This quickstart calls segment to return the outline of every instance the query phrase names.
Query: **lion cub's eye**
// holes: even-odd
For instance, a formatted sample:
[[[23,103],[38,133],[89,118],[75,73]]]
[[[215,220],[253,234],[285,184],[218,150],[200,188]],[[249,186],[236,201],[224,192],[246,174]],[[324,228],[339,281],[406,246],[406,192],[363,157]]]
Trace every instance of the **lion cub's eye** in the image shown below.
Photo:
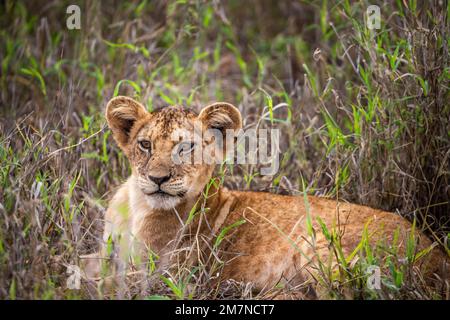
[[[138,142],[139,146],[140,149],[146,152],[150,152],[151,146],[151,142],[146,140],[143,140]]]

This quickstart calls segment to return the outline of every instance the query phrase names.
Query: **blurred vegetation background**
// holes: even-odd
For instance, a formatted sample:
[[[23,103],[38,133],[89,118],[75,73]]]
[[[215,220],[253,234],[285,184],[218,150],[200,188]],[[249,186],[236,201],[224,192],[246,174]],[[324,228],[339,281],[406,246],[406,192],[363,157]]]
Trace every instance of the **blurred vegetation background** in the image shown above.
[[[369,1],[277,1],[273,0],[219,1],[182,0],[174,1],[6,1],[0,3],[0,57],[1,61],[0,130],[0,298],[78,298],[81,293],[65,289],[65,266],[77,263],[79,254],[94,252],[101,234],[103,214],[111,193],[130,173],[127,162],[106,129],[103,114],[106,101],[118,94],[134,96],[149,108],[181,104],[198,111],[208,103],[221,100],[236,104],[243,114],[245,127],[278,127],[282,133],[280,171],[273,177],[259,176],[257,166],[230,167],[225,183],[231,188],[293,194],[301,192],[337,198],[399,213],[410,220],[416,218],[420,227],[444,246],[448,246],[450,210],[450,183],[449,28],[448,15],[450,8],[447,1],[396,0],[377,2],[381,13],[381,30],[369,30],[364,24]],[[68,30],[66,7],[75,3],[81,7],[81,30]],[[394,291],[403,297],[401,280]],[[431,293],[421,293],[417,298],[434,297]]]

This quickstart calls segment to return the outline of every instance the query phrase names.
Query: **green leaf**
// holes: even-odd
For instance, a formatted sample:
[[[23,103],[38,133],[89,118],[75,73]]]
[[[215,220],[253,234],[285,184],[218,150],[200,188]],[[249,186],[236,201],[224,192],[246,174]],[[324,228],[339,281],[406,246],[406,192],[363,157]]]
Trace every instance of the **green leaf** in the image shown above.
[[[45,97],[47,94],[45,81],[40,72],[35,68],[22,68],[21,71],[22,73],[33,77],[37,79],[39,83],[41,91]]]
[[[146,300],[172,300],[169,297],[160,295],[151,295],[146,298]]]
[[[139,97],[141,93],[141,89],[137,83],[131,80],[125,79],[119,80],[115,87],[113,95],[114,97],[118,96],[119,92],[120,86],[124,83],[131,85],[135,91],[136,95]]]
[[[232,224],[222,229],[217,238],[215,242],[214,246],[215,250],[220,244],[223,240],[228,232],[233,229],[247,222],[243,219],[241,220],[239,220]]]
[[[161,275],[160,277],[162,280],[172,291],[179,299],[183,299],[184,297],[183,291],[179,288],[178,287],[172,280]]]

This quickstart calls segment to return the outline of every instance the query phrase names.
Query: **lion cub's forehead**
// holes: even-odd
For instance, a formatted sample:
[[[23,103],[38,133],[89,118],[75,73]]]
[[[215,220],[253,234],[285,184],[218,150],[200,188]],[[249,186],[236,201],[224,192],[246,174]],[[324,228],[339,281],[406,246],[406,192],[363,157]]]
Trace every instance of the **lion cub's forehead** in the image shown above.
[[[197,115],[192,111],[180,106],[170,106],[157,110],[152,113],[149,121],[140,132],[139,136],[143,137],[145,136],[154,139],[166,139],[171,137],[172,133],[178,130],[187,131],[191,131],[194,129],[194,125],[197,118]]]

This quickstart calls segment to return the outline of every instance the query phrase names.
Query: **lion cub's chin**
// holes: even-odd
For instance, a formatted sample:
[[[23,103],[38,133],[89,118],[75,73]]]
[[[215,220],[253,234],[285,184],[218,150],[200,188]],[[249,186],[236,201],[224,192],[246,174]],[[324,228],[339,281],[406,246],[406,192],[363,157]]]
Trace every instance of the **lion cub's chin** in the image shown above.
[[[176,196],[172,196],[164,194],[155,194],[151,195],[146,195],[145,198],[147,202],[148,205],[153,209],[155,209],[170,210],[174,208],[181,202],[181,198]]]

